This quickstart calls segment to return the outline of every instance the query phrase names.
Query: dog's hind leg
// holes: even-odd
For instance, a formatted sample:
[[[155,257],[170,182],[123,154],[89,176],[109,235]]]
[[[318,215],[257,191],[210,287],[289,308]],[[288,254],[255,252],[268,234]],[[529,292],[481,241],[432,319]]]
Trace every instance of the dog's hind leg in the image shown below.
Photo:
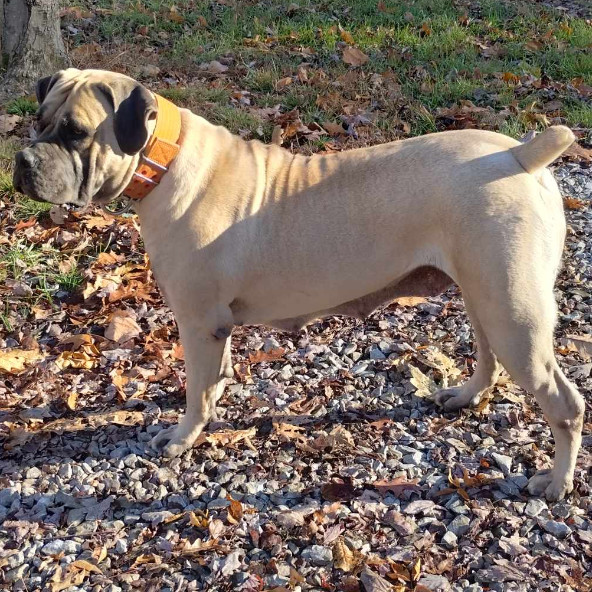
[[[556,449],[553,469],[538,473],[529,481],[528,490],[533,495],[543,495],[551,501],[560,499],[573,490],[573,478],[578,451],[580,447],[584,413],[584,400],[573,384],[569,382],[559,367],[554,355],[553,339],[556,311],[551,278],[532,277],[532,269],[526,269],[520,277],[529,277],[529,285],[508,289],[509,282],[500,281],[497,285],[490,284],[485,305],[479,309],[479,322],[491,347],[514,381],[527,391],[533,393],[551,427]]]
[[[493,388],[501,371],[501,367],[496,356],[491,348],[486,335],[472,307],[466,301],[466,307],[474,330],[477,347],[477,366],[471,378],[461,385],[440,390],[434,396],[435,402],[447,410],[455,410],[478,404],[486,393]]]

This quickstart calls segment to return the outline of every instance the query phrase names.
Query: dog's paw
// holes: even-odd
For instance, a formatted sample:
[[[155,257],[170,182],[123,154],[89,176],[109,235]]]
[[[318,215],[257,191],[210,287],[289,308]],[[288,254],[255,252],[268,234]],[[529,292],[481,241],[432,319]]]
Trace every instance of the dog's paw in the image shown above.
[[[529,481],[527,487],[528,492],[532,495],[538,497],[544,497],[549,501],[557,501],[562,499],[573,490],[573,482],[554,478],[552,469],[547,469],[537,472]]]
[[[433,399],[436,404],[448,411],[452,411],[471,406],[477,405],[481,398],[480,393],[474,394],[467,390],[461,386],[454,387],[440,390],[434,394]]]
[[[168,458],[173,458],[179,456],[192,447],[193,441],[179,433],[179,426],[175,425],[161,430],[150,442],[150,446],[157,452]]]

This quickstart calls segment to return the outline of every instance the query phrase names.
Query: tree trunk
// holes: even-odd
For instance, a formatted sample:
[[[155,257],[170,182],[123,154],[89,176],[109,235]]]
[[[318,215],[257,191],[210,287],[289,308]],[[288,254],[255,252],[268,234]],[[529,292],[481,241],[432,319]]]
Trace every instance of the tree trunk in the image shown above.
[[[0,0],[0,51],[7,70],[2,84],[4,93],[30,92],[39,78],[52,74],[67,65],[67,58],[60,31],[59,0]]]

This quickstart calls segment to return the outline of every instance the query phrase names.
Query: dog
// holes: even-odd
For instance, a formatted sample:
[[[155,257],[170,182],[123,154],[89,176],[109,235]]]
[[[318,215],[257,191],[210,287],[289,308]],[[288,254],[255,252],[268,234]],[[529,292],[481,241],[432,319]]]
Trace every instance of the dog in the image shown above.
[[[173,108],[178,119],[178,140],[161,142],[177,151],[160,165],[147,156],[149,143],[156,139],[163,101],[132,78],[108,71],[68,69],[38,81],[38,137],[15,157],[14,187],[36,200],[80,206],[111,201],[135,183],[152,190],[134,203],[155,276],[176,318],[185,352],[187,376],[187,412],[177,425],[159,432],[151,443],[169,458],[188,450],[211,418],[226,377],[231,377],[230,334],[235,325],[258,324],[296,331],[313,320],[335,314],[361,318],[398,297],[436,295],[455,282],[460,287],[475,334],[479,360],[473,375],[465,384],[438,392],[434,400],[447,411],[474,405],[494,386],[503,365],[520,387],[534,394],[550,425],[556,446],[553,469],[538,472],[528,483],[529,492],[556,501],[571,492],[584,415],[584,400],[556,363],[552,341],[557,309],[552,288],[559,268],[566,229],[562,199],[551,173],[545,168],[575,140],[569,128],[555,125],[525,144],[498,133],[476,130],[449,131],[335,154],[305,156],[256,141],[246,141],[186,110]]]

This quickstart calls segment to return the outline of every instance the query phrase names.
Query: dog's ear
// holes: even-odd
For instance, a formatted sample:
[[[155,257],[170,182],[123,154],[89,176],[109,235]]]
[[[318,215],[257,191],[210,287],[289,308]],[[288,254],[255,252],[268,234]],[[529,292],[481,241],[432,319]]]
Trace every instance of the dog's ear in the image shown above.
[[[61,73],[61,72],[56,73],[56,74],[42,78],[37,82],[36,87],[36,94],[37,100],[39,105],[41,105],[45,99],[47,95],[58,79]]]
[[[146,143],[149,134],[148,125],[149,121],[155,119],[157,114],[157,101],[148,89],[139,83],[130,79],[125,79],[109,85],[101,84],[99,89],[107,94],[114,110],[114,129],[117,142],[124,153],[131,155],[138,153]]]

